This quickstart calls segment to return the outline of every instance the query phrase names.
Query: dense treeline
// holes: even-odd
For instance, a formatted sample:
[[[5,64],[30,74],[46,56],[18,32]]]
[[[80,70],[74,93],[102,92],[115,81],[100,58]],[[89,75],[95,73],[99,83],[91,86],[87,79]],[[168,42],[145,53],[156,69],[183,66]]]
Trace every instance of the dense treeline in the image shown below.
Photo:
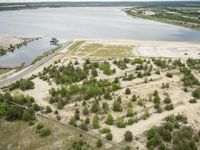
[[[61,67],[50,65],[49,67],[45,68],[44,69],[42,74],[39,74],[39,77],[45,80],[50,79],[48,78],[53,78],[55,80],[56,84],[69,84],[80,81],[87,78],[87,77],[89,73],[87,69],[86,68],[84,69],[77,67],[73,67],[75,66],[71,63],[70,63],[66,66],[59,66]]]
[[[36,104],[34,102],[34,98],[29,96],[25,96],[22,94],[18,94],[18,93],[12,96],[8,93],[2,94],[0,92],[0,118],[2,117],[9,121],[22,120],[27,121],[31,123],[35,120],[35,111],[41,110],[40,109],[40,107]],[[24,107],[21,107],[22,106]]]
[[[16,82],[11,84],[8,86],[9,90],[14,90],[19,88],[20,89],[24,91],[24,90],[33,89],[34,89],[34,82],[30,81],[32,80],[26,79],[21,79],[17,81]]]
[[[150,149],[158,149],[165,150],[169,149],[180,150],[198,150],[199,140],[200,140],[200,136],[199,132],[195,132],[192,128],[187,125],[187,118],[181,115],[176,115],[178,116],[171,115],[166,118],[164,123],[160,126],[151,128],[147,133],[147,147]]]
[[[82,84],[81,85],[73,84],[69,86],[62,86],[62,87],[57,89],[53,88],[49,90],[50,95],[51,93],[50,103],[57,103],[57,107],[60,109],[66,104],[75,101],[77,101],[85,99],[86,100],[90,99],[90,98],[99,96],[104,95],[105,99],[107,97],[109,97],[109,93],[110,93],[119,89],[120,89],[120,83],[118,82],[116,83],[115,81],[111,82],[110,81],[105,79],[103,80],[89,79],[91,80],[84,80]]]

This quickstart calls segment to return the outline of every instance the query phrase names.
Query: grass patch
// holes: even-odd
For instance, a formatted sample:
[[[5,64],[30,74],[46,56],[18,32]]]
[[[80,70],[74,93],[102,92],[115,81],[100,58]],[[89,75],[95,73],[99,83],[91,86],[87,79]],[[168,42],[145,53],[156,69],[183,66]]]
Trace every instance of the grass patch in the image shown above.
[[[0,68],[0,75],[4,74],[10,71],[11,70],[13,69],[5,68]]]
[[[51,134],[50,135],[46,137],[42,137],[38,134],[36,133],[37,129],[36,125],[32,126],[30,126],[26,123],[22,121],[9,122],[5,121],[2,118],[0,121],[0,131],[1,129],[0,136],[0,147],[4,148],[5,149],[18,149],[20,146],[20,149],[27,149],[31,150],[40,149],[72,149],[74,141],[81,140],[82,140],[87,143],[88,147],[87,148],[88,150],[97,149],[101,150],[106,148],[103,146],[100,148],[96,148],[96,145],[97,139],[76,131],[64,126],[58,124],[52,121],[42,118],[39,117],[38,120],[41,123],[46,127],[47,127],[51,130]]]

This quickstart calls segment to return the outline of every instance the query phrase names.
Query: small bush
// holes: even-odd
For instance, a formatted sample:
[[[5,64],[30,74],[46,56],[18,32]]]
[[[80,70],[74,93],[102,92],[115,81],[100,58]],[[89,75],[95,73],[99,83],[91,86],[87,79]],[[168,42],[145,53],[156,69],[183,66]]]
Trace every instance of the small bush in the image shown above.
[[[96,144],[98,148],[99,147],[102,147],[102,141],[99,139],[98,139]]]
[[[126,131],[124,135],[124,140],[127,142],[131,142],[133,139],[133,135],[131,131]]]
[[[167,111],[173,110],[174,108],[173,104],[167,104],[165,108]]]
[[[49,136],[51,134],[51,130],[49,128],[45,127],[41,128],[43,129],[40,129],[39,133],[41,137]]]
[[[106,136],[106,139],[112,141],[113,137],[112,133],[108,133]]]

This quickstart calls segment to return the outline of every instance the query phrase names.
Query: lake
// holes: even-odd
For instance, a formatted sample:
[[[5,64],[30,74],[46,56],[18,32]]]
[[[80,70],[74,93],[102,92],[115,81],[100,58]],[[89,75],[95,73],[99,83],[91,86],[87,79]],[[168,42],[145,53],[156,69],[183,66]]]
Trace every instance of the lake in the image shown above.
[[[25,47],[23,47],[13,53],[9,53],[4,56],[0,57],[0,66],[15,66],[19,65],[24,62],[27,64],[30,64],[32,60],[46,51],[50,50],[52,46],[49,45],[49,41],[51,37],[55,37],[62,41],[85,38],[92,39],[119,39],[142,40],[182,41],[191,42],[200,42],[200,32],[189,29],[182,27],[161,23],[153,21],[136,18],[127,15],[121,11],[121,8],[100,7],[96,8],[92,7],[66,7],[64,8],[47,8],[26,10],[8,11],[4,11],[0,12],[0,34],[13,35],[21,37],[45,37],[44,39],[34,42]]]

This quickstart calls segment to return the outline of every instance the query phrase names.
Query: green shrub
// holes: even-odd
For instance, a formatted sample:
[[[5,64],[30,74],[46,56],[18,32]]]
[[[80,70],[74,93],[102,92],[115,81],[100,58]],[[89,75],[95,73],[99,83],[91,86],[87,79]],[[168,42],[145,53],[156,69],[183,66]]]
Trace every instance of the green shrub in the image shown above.
[[[93,118],[92,122],[93,128],[97,129],[98,127],[99,129],[99,118],[96,114]]]
[[[113,125],[114,120],[112,114],[109,113],[106,119],[105,123],[109,125]]]
[[[126,94],[128,95],[131,94],[131,90],[128,88],[126,88],[125,93]]]
[[[192,92],[193,97],[199,99],[200,99],[200,88],[198,88]]]
[[[112,141],[113,137],[112,133],[109,133],[105,136],[107,140]]]
[[[88,128],[86,124],[85,123],[81,123],[80,126],[81,129],[85,131],[88,131]]]
[[[103,134],[111,132],[110,128],[109,127],[105,127],[103,128],[99,131]]]
[[[16,82],[11,84],[10,86],[9,84],[9,90],[14,90],[18,88],[24,91],[24,90],[33,89],[34,88],[34,84],[31,80],[27,79],[21,79],[17,81]]]
[[[126,123],[122,117],[119,117],[116,122],[117,127],[121,128],[125,128],[126,127]]]
[[[133,139],[133,135],[131,131],[126,131],[124,135],[124,140],[127,142],[131,142]]]
[[[135,115],[136,113],[130,106],[127,111],[127,112],[126,116],[129,117],[131,117]]]
[[[99,147],[102,147],[102,141],[99,139],[98,139],[96,144],[98,148]]]
[[[173,104],[169,103],[171,104],[167,104],[165,108],[167,111],[173,110],[174,108]]]
[[[121,112],[123,110],[121,104],[121,102],[117,100],[116,99],[113,103],[113,110],[116,112]]]
[[[49,128],[45,127],[44,127],[40,129],[39,133],[41,137],[49,136],[51,134],[51,130]]]

